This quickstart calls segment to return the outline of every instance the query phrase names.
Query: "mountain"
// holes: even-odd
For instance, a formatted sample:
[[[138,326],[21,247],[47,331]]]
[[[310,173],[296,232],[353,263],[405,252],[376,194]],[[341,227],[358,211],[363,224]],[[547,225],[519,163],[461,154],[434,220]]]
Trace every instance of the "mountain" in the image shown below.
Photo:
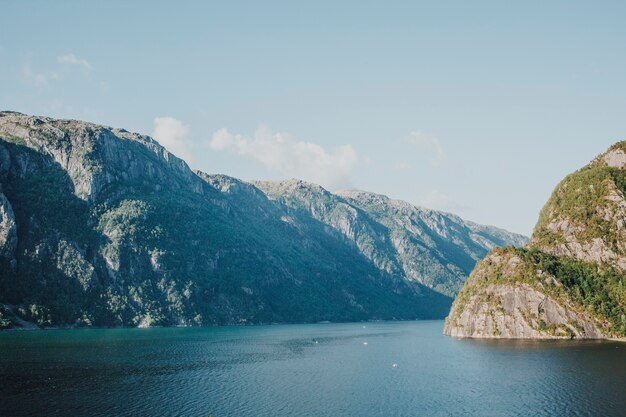
[[[456,299],[446,322],[444,334],[461,337],[554,338],[625,338],[626,331],[626,141],[616,144],[583,168],[568,176],[558,185],[542,210],[530,242],[525,248],[500,248],[493,251],[478,264]]]
[[[148,136],[86,122],[29,116],[12,112],[0,112],[0,327],[207,325],[213,324],[334,321],[389,319],[444,318],[452,299],[394,268],[382,268],[340,231],[306,211],[273,199],[254,185],[230,177],[194,171]],[[371,225],[384,234],[384,226],[372,220]],[[331,195],[319,187],[320,194]]]
[[[341,191],[333,194],[319,186],[298,180],[276,182],[268,181],[253,181],[254,185],[266,193],[269,198],[275,200],[297,212],[307,214],[331,227],[328,231],[333,233],[338,232],[351,244],[355,245],[362,254],[381,270],[394,275],[399,275],[412,282],[418,282],[440,293],[452,297],[456,295],[478,260],[483,258],[494,247],[510,245],[523,246],[528,238],[493,227],[479,225],[462,219],[454,215],[421,208],[402,201],[394,200],[382,195],[356,190]]]

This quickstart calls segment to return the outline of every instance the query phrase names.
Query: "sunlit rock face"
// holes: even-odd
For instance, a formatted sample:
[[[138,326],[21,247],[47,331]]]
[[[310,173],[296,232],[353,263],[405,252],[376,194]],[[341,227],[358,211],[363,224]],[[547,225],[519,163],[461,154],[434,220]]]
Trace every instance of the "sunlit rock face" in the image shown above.
[[[477,265],[458,296],[446,321],[444,333],[456,337],[509,338],[623,338],[626,334],[626,142],[619,142],[586,166],[565,178],[556,188],[543,209],[528,246],[521,249],[495,250]]]
[[[496,247],[509,245],[522,246],[528,241],[526,237],[493,227],[479,225],[454,215],[418,207],[403,201],[393,200],[383,195],[357,190],[339,191],[333,194],[317,185],[298,180],[283,181],[254,181],[255,185],[266,193],[268,197],[295,210],[307,212],[315,219],[329,226],[328,233],[338,233],[358,248],[358,250],[380,269],[386,272],[402,276],[407,280],[420,283],[445,295],[453,296],[457,294],[476,262],[484,257],[488,251]]]

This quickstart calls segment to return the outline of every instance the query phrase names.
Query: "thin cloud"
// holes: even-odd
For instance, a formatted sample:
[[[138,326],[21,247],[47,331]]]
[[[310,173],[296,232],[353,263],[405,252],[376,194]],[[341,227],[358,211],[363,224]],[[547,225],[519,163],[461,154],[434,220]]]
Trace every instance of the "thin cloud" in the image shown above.
[[[58,56],[57,60],[60,64],[77,66],[82,68],[88,71],[92,71],[93,67],[86,59],[80,58],[70,52],[69,54]]]
[[[46,85],[52,81],[60,80],[62,75],[65,75],[68,69],[67,66],[78,66],[86,71],[90,71],[94,68],[87,60],[80,58],[75,55],[70,53],[71,54],[62,55],[57,57],[57,64],[55,70],[50,71],[40,72],[33,70],[29,63],[23,65],[21,73],[22,80],[27,84],[32,86],[39,87]]]
[[[431,163],[433,166],[437,166],[441,164],[445,158],[445,153],[442,145],[439,139],[432,135],[423,132],[419,130],[410,133],[407,139],[409,143],[416,145],[420,150],[425,150],[434,154],[432,160],[431,158]]]
[[[171,152],[189,163],[193,162],[192,142],[188,139],[189,126],[184,124],[179,120],[172,117],[156,117],[154,120],[154,129],[152,135],[159,143]]]
[[[256,160],[272,171],[277,173],[286,178],[297,178],[313,182],[328,188],[333,189],[350,185],[350,176],[358,161],[357,154],[353,147],[349,144],[340,146],[332,150],[328,150],[318,144],[302,141],[287,133],[274,132],[267,127],[261,126],[256,131],[253,137],[247,137],[243,135],[231,133],[225,128],[219,130],[214,133],[209,144],[210,148],[216,151],[227,151]]]
[[[42,72],[35,72],[29,64],[25,64],[22,68],[22,73],[21,71],[22,78],[27,84],[39,87],[45,85],[52,80],[58,80],[59,76],[58,72],[53,71],[44,73]]]

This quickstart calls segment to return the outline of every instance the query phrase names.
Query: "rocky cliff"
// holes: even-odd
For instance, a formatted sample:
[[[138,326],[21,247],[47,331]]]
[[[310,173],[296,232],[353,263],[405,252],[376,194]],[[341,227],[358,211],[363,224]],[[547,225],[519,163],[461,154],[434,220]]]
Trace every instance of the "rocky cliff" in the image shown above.
[[[626,142],[620,142],[580,170],[566,177],[556,188],[541,213],[529,244],[523,249],[506,248],[494,250],[476,266],[454,303],[445,325],[444,334],[458,337],[509,338],[622,338],[626,336]]]
[[[401,268],[382,267],[338,231],[307,210],[294,210],[291,205],[275,200],[254,185],[230,177],[196,172],[148,136],[84,122],[28,116],[11,112],[0,112],[0,327],[200,325],[238,323],[293,322],[434,318],[445,316],[452,300],[418,280],[408,279]]]
[[[527,241],[526,237],[492,227],[479,225],[464,220],[454,215],[414,206],[404,201],[394,200],[382,195],[356,190],[341,191],[333,194],[319,186],[298,180],[290,180],[281,182],[257,181],[253,183],[271,198],[294,210],[310,214],[313,218],[330,226],[329,233],[339,233],[382,271],[405,277],[409,281],[417,282],[445,295],[452,297],[456,295],[478,260],[482,259],[491,248],[508,245],[523,246]]]

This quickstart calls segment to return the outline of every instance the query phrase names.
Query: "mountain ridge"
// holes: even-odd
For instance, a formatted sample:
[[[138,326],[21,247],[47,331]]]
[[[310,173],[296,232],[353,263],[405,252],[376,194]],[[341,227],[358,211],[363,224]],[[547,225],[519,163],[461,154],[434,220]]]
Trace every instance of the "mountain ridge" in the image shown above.
[[[384,195],[360,190],[343,190],[332,193],[317,185],[298,180],[281,181],[251,181],[270,197],[294,208],[307,209],[313,217],[317,218],[338,230],[357,245],[377,266],[390,272],[401,273],[446,295],[454,296],[475,264],[490,249],[504,244],[523,245],[527,239],[523,236],[492,227],[465,221],[456,215],[419,207],[404,201],[392,199]],[[368,227],[357,230],[353,227],[354,221],[360,215]]]
[[[415,280],[409,280],[396,269],[380,268],[338,231],[308,213],[272,199],[253,184],[223,175],[211,175],[196,171],[148,136],[86,122],[25,115],[13,112],[0,112],[0,327],[19,327],[28,322],[39,327],[193,325],[432,318],[444,317],[452,299]],[[370,223],[377,230],[382,230],[380,224]]]

